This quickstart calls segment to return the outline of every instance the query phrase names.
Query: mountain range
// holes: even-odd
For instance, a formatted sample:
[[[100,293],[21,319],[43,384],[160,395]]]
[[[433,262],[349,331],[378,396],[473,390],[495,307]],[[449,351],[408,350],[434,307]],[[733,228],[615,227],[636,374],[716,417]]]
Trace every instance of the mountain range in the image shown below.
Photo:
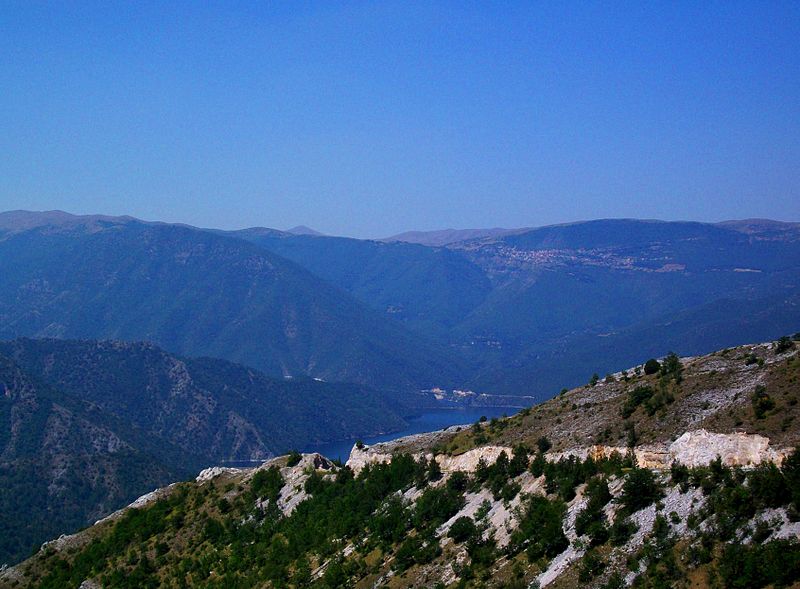
[[[0,338],[10,339],[22,336],[91,339],[148,340],[179,354],[219,357],[246,364],[275,376],[306,376],[404,389],[455,381],[459,366],[437,348],[330,283],[324,281],[292,262],[244,240],[184,226],[97,217],[73,218],[19,230],[0,221],[0,273],[5,283],[0,296]]]
[[[47,337],[149,340],[177,354],[226,358],[276,376],[308,376],[401,391],[438,387],[545,398],[561,386],[578,384],[594,371],[607,372],[630,364],[644,351],[692,354],[796,331],[800,321],[800,224],[753,219],[720,223],[602,220],[538,228],[452,234],[435,246],[398,240],[378,241],[293,233],[266,228],[225,231],[139,221],[128,217],[74,216],[63,213],[0,213],[0,269],[6,285],[0,293],[0,337]]]

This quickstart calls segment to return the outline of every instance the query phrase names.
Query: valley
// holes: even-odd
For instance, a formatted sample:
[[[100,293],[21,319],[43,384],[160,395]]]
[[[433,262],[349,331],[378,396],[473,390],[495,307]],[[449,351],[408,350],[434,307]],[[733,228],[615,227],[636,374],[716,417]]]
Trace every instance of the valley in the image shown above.
[[[669,444],[686,432],[748,432],[789,448],[794,443],[795,405],[781,401],[782,413],[752,420],[739,396],[759,385],[772,389],[771,343],[751,348],[754,365],[701,354],[750,341],[771,341],[800,324],[800,227],[768,221],[715,224],[606,220],[513,231],[453,233],[417,242],[360,240],[261,228],[225,231],[115,217],[20,212],[0,213],[0,338],[0,359],[6,362],[0,507],[7,543],[0,545],[0,559],[13,565],[47,539],[84,527],[153,488],[188,478],[208,465],[256,465],[294,449],[346,462],[356,441],[367,442],[366,462],[408,452],[414,455],[464,455],[489,444],[510,456],[519,445],[533,449],[542,436],[563,456],[605,460],[635,444],[637,459],[652,467],[670,455]],[[631,380],[642,378],[621,369],[671,349],[686,357],[687,379],[680,385],[650,385],[643,394],[648,410],[620,418],[619,407]],[[417,435],[423,432],[468,422],[476,425]],[[795,385],[783,383],[776,389],[789,396]],[[567,402],[562,391],[593,381],[571,393]]]

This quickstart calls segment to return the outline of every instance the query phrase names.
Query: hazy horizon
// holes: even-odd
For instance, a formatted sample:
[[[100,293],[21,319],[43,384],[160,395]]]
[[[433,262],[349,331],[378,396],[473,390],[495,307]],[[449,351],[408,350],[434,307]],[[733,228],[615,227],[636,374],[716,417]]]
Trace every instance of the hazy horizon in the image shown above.
[[[734,221],[772,221],[784,223],[800,223],[798,220],[760,217],[751,217],[729,218],[710,221],[706,221],[695,219],[667,219],[627,217],[608,217],[593,219],[577,219],[554,223],[539,225],[528,224],[516,226],[500,227],[489,226],[475,227],[433,227],[429,229],[408,228],[391,234],[359,237],[352,235],[327,233],[305,223],[300,223],[290,227],[282,227],[266,224],[260,224],[226,227],[215,225],[196,225],[180,220],[169,220],[157,218],[145,218],[126,213],[116,214],[110,214],[102,212],[91,212],[81,213],[60,209],[41,210],[21,209],[11,209],[9,210],[0,210],[0,214],[19,212],[38,214],[51,213],[62,213],[73,216],[128,217],[147,223],[163,223],[192,226],[197,228],[230,231],[257,228],[273,229],[286,232],[301,229],[317,231],[324,236],[379,240],[409,233],[419,233],[453,231],[488,230],[503,230],[512,231],[541,228],[541,227],[576,224],[593,221],[612,220],[626,220],[650,222],[720,223]]]
[[[712,221],[734,218],[800,219],[800,5],[793,3],[686,4],[489,5],[386,3],[375,5],[238,5],[234,8],[88,3],[49,6],[11,2],[0,7],[0,72],[7,84],[0,99],[0,209],[63,210],[122,215],[225,228],[306,225],[324,233],[376,238],[414,229],[541,226],[584,219],[628,217]]]

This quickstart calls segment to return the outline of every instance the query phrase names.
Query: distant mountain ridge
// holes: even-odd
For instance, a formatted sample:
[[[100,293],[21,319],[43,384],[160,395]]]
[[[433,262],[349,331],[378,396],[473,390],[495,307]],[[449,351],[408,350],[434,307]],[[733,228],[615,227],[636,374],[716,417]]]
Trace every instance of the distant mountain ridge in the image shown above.
[[[545,395],[561,384],[578,384],[584,377],[577,368],[580,358],[601,358],[612,366],[625,366],[635,358],[637,349],[662,347],[669,342],[682,353],[694,354],[751,340],[767,339],[800,326],[800,313],[796,303],[800,289],[800,224],[756,220],[734,221],[719,224],[608,219],[551,226],[453,242],[444,247],[426,247],[419,244],[331,238],[321,240],[241,233],[241,237],[292,260],[379,310],[400,320],[417,333],[434,334],[468,360],[472,370],[461,386],[484,392]]]
[[[437,246],[289,233],[267,228],[224,231],[112,218],[48,218],[49,212],[33,227],[8,233],[0,213],[0,269],[9,279],[5,294],[0,293],[0,336],[47,336],[151,339],[177,353],[218,356],[252,365],[274,375],[305,375],[410,390],[431,386],[471,388],[480,392],[546,396],[556,384],[576,384],[586,377],[576,364],[585,349],[611,366],[627,366],[638,348],[661,348],[667,341],[680,343],[677,352],[692,354],[794,331],[800,324],[800,224],[756,219],[710,223],[607,219],[479,235]],[[122,288],[118,274],[133,263],[134,272]],[[254,259],[257,266],[280,268],[281,272],[251,272]],[[74,268],[68,276],[55,280],[62,267]],[[99,262],[97,251],[119,253]]]
[[[178,354],[217,356],[244,363],[274,375],[307,375],[334,381],[356,382],[397,389],[415,389],[455,379],[459,363],[444,350],[438,348],[294,263],[233,236],[177,225],[78,217],[58,226],[44,224],[25,230],[9,231],[0,237],[0,270],[6,286],[0,294],[0,337],[106,338],[153,341]]]
[[[424,231],[408,231],[382,239],[381,241],[392,242],[401,242],[414,243],[422,245],[439,247],[449,245],[453,243],[475,239],[480,239],[490,237],[496,237],[514,232],[525,231],[522,229],[489,228],[491,229],[451,229]]]

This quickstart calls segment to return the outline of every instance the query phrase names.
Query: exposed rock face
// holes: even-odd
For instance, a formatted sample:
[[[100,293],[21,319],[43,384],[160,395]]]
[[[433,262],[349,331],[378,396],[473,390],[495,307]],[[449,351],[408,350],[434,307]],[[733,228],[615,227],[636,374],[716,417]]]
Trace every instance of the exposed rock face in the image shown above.
[[[215,466],[202,470],[195,479],[196,483],[200,483],[211,480],[223,474],[235,474],[242,471],[242,469],[227,467]]]
[[[468,451],[462,454],[455,456],[424,454],[428,459],[435,459],[439,464],[442,471],[448,473],[457,471],[474,472],[482,458],[487,465],[493,464],[501,453],[505,452],[510,459],[513,449],[505,446],[483,446]],[[370,447],[365,445],[362,449],[354,446],[347,461],[346,465],[356,473],[360,472],[366,465],[390,462],[392,458],[391,452],[384,452],[380,444]],[[412,455],[417,459],[423,455],[421,452]]]
[[[439,464],[443,472],[453,472],[457,471],[472,472],[476,470],[478,463],[482,460],[488,465],[493,464],[502,452],[505,452],[510,459],[512,452],[512,448],[501,446],[485,446],[476,448],[457,456],[437,455],[435,458]]]
[[[705,465],[719,457],[726,466],[753,466],[766,462],[772,462],[780,465],[791,451],[787,449],[776,449],[770,448],[770,439],[761,435],[740,433],[725,434],[712,433],[702,429],[685,433],[672,443],[669,448],[670,463],[676,460],[690,467]]]
[[[490,507],[486,515],[486,520],[489,525],[486,534],[493,534],[498,546],[502,548],[508,545],[511,537],[511,533],[519,524],[519,517],[523,498],[527,495],[545,495],[545,477],[534,477],[531,473],[527,472],[519,476],[520,492],[510,501],[495,500],[490,490],[483,488],[476,492],[468,492],[465,497],[465,506],[437,529],[437,535],[444,539],[455,521],[462,517],[469,517],[474,519],[484,503],[488,503]],[[453,540],[444,540],[447,544]]]
[[[305,490],[305,484],[312,471],[333,471],[335,467],[328,459],[317,453],[303,455],[301,461],[293,467],[285,467],[281,469],[281,474],[284,480],[284,485],[281,490],[278,500],[278,506],[284,515],[290,515],[299,504],[305,500],[308,496]]]
[[[643,468],[662,469],[669,468],[672,463],[676,461],[690,467],[707,465],[719,456],[725,466],[754,466],[768,461],[780,465],[792,449],[771,449],[769,438],[757,434],[735,433],[727,434],[708,432],[703,428],[685,433],[668,446],[652,445],[636,447],[633,451],[638,466]],[[546,458],[550,461],[557,461],[563,458],[574,457],[584,460],[589,457],[596,459],[608,458],[615,454],[626,455],[630,450],[624,447],[596,445],[588,447],[571,449],[556,453],[547,453]]]
[[[349,467],[357,474],[368,465],[390,462],[393,454],[379,451],[376,447],[363,446],[361,449],[355,444],[345,465]]]
[[[637,465],[642,468],[668,469],[675,460],[690,467],[707,465],[719,456],[726,466],[750,467],[766,462],[772,462],[778,465],[791,453],[791,449],[771,449],[769,438],[756,434],[736,433],[726,434],[709,432],[702,429],[685,433],[669,445],[644,445],[632,449]],[[513,449],[506,446],[481,446],[456,456],[425,454],[428,459],[436,459],[444,473],[459,471],[474,472],[481,459],[492,465],[503,451],[511,458]],[[594,445],[569,449],[562,452],[549,452],[544,457],[549,461],[554,462],[572,457],[582,460],[589,458],[596,460],[627,455],[631,449],[619,446]],[[391,445],[380,444],[371,447],[353,448],[346,464],[357,474],[367,465],[388,462],[392,459]],[[419,458],[423,453],[416,453],[414,458]]]

